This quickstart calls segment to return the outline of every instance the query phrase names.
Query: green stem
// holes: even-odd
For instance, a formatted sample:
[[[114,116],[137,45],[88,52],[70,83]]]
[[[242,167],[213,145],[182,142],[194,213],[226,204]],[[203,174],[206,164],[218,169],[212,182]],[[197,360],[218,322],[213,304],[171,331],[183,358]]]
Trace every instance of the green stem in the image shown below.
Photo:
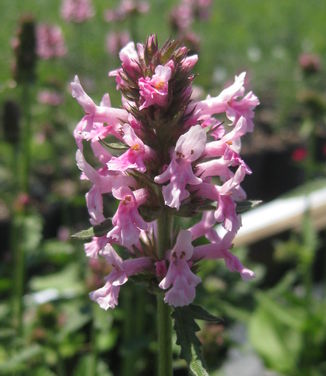
[[[173,376],[172,359],[172,331],[171,308],[163,302],[163,297],[161,294],[157,296],[157,317],[158,339],[158,376]],[[170,248],[172,219],[165,209],[157,221],[157,249],[159,259],[164,259],[166,251]]]
[[[124,290],[123,299],[123,303],[122,301],[124,315],[123,330],[123,348],[124,346],[123,355],[122,370],[121,372],[122,376],[137,375],[135,368],[134,359],[133,354],[130,348],[130,342],[132,341],[134,333],[134,323],[132,319],[134,313],[133,308],[133,304],[132,300],[133,290],[131,286],[129,286],[130,288]]]
[[[13,284],[14,291],[13,298],[13,314],[14,326],[17,330],[18,337],[22,335],[23,327],[23,292],[24,270],[24,254],[22,244],[18,241],[19,237],[20,229],[20,219],[18,215],[14,214],[11,227],[11,243],[12,251],[14,255],[14,261]]]
[[[90,342],[91,348],[91,365],[90,369],[89,376],[96,376],[97,355],[96,340],[96,319],[95,312],[96,306],[93,304],[91,304],[92,319],[91,330],[91,344]]]
[[[21,159],[22,167],[22,191],[29,194],[29,177],[30,171],[31,149],[31,123],[30,100],[30,84],[25,84],[27,85],[23,85],[22,96],[23,113],[24,117],[23,131],[21,149],[21,153],[22,161]]]

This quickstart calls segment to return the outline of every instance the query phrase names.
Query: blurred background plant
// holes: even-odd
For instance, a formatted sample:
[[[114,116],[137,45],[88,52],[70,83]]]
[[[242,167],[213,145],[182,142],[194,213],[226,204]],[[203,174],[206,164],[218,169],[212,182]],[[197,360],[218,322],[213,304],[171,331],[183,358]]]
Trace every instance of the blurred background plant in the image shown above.
[[[79,13],[66,1],[3,0],[0,5],[2,30],[0,37],[2,48],[0,63],[1,136],[0,145],[0,228],[1,243],[0,284],[0,374],[45,375],[153,375],[155,371],[155,333],[153,296],[142,294],[142,287],[134,284],[122,291],[121,304],[114,312],[105,312],[89,301],[88,293],[99,284],[107,266],[103,263],[87,265],[82,244],[70,235],[89,225],[84,196],[87,187],[81,184],[75,162],[75,148],[72,132],[81,110],[70,97],[69,83],[77,72],[91,96],[108,91],[115,106],[119,103],[113,79],[103,80],[107,73],[118,65],[118,50],[129,40],[144,40],[148,34],[156,32],[161,42],[169,37],[180,38],[192,51],[200,54],[194,95],[204,97],[207,92],[217,93],[225,82],[232,79],[235,72],[248,71],[251,85],[261,102],[256,118],[256,130],[244,143],[245,159],[254,172],[244,185],[250,199],[273,200],[299,186],[300,190],[293,193],[307,195],[311,189],[325,187],[326,135],[325,23],[326,3],[318,0],[308,2],[288,1],[229,0],[207,1],[194,0],[166,1],[79,1]],[[201,324],[200,338],[203,343],[206,361],[212,375],[304,375],[321,376],[326,374],[325,267],[325,220],[317,224],[310,217],[309,204],[298,231],[287,231],[236,249],[237,254],[251,264],[257,275],[254,283],[246,284],[217,264],[206,262],[200,271],[203,282],[196,300],[224,319],[222,324]],[[175,375],[186,375],[185,364],[175,361]],[[114,213],[115,208],[107,207],[108,213]]]

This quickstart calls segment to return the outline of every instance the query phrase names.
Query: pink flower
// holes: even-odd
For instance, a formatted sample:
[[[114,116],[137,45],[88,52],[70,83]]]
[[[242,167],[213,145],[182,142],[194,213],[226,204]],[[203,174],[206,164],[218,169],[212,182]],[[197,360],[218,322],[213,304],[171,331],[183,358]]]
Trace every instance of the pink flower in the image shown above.
[[[155,105],[162,107],[166,106],[168,101],[168,82],[171,77],[172,72],[170,67],[166,66],[158,65],[155,70],[155,74],[151,77],[153,78],[145,77],[146,78],[141,77],[138,81],[140,95],[142,99],[142,105],[138,108],[141,110],[150,106]]]
[[[191,272],[188,261],[192,258],[193,252],[193,247],[191,243],[191,232],[182,229],[179,234],[175,245],[170,254],[169,260],[170,264],[165,278],[160,282],[159,287],[165,290],[169,289],[165,296],[164,301],[170,305],[176,307],[188,305],[195,299],[195,287],[201,282],[200,278]]]
[[[136,73],[140,72],[139,65],[139,59],[137,51],[136,51],[134,42],[130,42],[124,47],[123,47],[119,54],[119,57],[121,61],[122,68],[132,76],[130,77],[134,77]],[[116,71],[111,71],[108,76],[119,76],[117,73],[121,71],[121,68]]]
[[[120,121],[128,121],[128,112],[123,109],[119,109],[111,107],[110,98],[108,94],[105,94],[102,99],[100,106],[97,106],[93,101],[86,93],[81,85],[77,75],[71,85],[72,95],[78,102],[84,110],[86,114],[78,124],[74,131],[74,135],[77,145],[80,150],[83,150],[82,140],[99,141],[109,135],[112,135],[119,139],[121,138],[121,126]]]
[[[59,26],[54,25],[40,24],[37,28],[37,52],[38,56],[42,59],[49,59],[59,57],[61,57],[65,55],[67,51],[61,29]]]
[[[86,195],[86,201],[89,213],[91,218],[90,220],[93,225],[98,224],[104,221],[103,208],[103,200],[102,195],[110,192],[114,189],[133,183],[133,178],[128,176],[113,174],[107,174],[109,173],[102,174],[101,171],[97,171],[90,165],[85,160],[81,151],[77,150],[76,154],[76,158],[77,164],[79,168],[82,172],[81,179],[85,179],[90,180],[94,185]]]
[[[91,0],[63,0],[61,8],[61,16],[65,21],[70,22],[81,23],[93,17],[94,15],[94,10],[92,5]]]
[[[243,266],[239,259],[228,250],[232,247],[232,242],[234,234],[230,233],[226,233],[223,238],[219,238],[210,244],[195,247],[193,255],[193,260],[197,261],[201,259],[217,259],[221,258],[224,259],[226,265],[229,270],[233,272],[238,272],[241,276],[243,280],[249,280],[255,278],[255,273],[249,269]]]
[[[189,192],[186,188],[187,185],[199,185],[203,180],[195,176],[192,169],[192,163],[200,157],[204,151],[206,140],[206,131],[198,125],[197,126],[191,127],[188,132],[182,135],[177,141],[175,149],[173,153],[171,162],[167,168],[162,174],[155,177],[154,182],[161,184],[170,181],[169,185],[163,186],[162,191],[165,202],[165,204],[178,210],[180,209],[181,201],[189,197]]]
[[[245,82],[246,73],[244,72],[235,77],[234,83],[225,89],[216,97],[210,97],[205,100],[198,103],[197,108],[204,116],[221,113],[225,112],[227,116],[232,122],[234,125],[242,116],[246,121],[248,133],[253,131],[253,124],[252,119],[254,115],[253,110],[259,103],[258,98],[251,92],[248,93],[243,97],[245,90],[244,86]],[[239,96],[244,98],[240,99],[239,100]]]
[[[96,236],[92,238],[92,241],[85,243],[84,247],[86,256],[92,258],[92,259],[97,258],[99,254],[109,242],[106,236],[103,236],[97,237]]]
[[[112,220],[112,229],[107,229],[102,236],[95,236],[85,247],[86,255],[92,258],[103,255],[114,269],[106,278],[105,285],[91,294],[92,299],[97,301],[104,310],[116,306],[121,285],[127,282],[130,275],[146,269],[145,283],[160,281],[158,286],[165,291],[164,301],[175,307],[185,306],[193,301],[200,278],[195,275],[193,266],[202,259],[223,259],[230,270],[239,272],[243,280],[254,278],[254,273],[242,265],[236,256],[231,253],[232,242],[241,225],[241,218],[237,211],[238,202],[247,198],[241,186],[243,179],[252,172],[240,156],[242,136],[253,130],[253,112],[259,101],[253,93],[245,91],[245,73],[235,77],[234,82],[216,97],[199,100],[192,96],[194,74],[192,70],[198,59],[197,55],[189,56],[189,49],[177,46],[176,41],[169,41],[159,48],[156,36],[150,36],[144,44],[130,42],[119,51],[121,66],[108,74],[116,79],[117,88],[121,93],[121,108],[112,108],[108,94],[104,95],[100,105],[96,105],[83,89],[77,77],[71,85],[72,93],[86,113],[73,132],[79,149],[76,156],[78,166],[82,172],[81,178],[92,182],[86,198],[91,224],[97,225],[103,222],[102,229],[108,222],[103,209],[106,197],[109,193],[120,202]],[[202,219],[187,230],[181,230],[173,248],[161,254],[158,250],[162,227],[160,216],[194,216],[202,212]],[[200,10],[208,10],[211,0],[182,0],[182,5],[190,9],[191,17],[197,17]],[[93,166],[87,162],[83,154],[84,146],[88,141],[96,161]],[[125,261],[121,259],[112,248],[112,243],[124,248]],[[131,11],[134,3],[125,1],[119,9],[122,13]],[[204,236],[209,244],[193,246],[191,242]],[[173,230],[163,234],[171,242]],[[114,145],[114,139],[118,140],[118,145]],[[188,30],[181,37],[186,38]]]
[[[101,288],[90,293],[91,299],[97,302],[101,308],[105,309],[114,308],[118,303],[118,298],[120,290],[120,286],[126,283],[129,277],[151,267],[152,263],[150,259],[146,257],[142,257],[123,261],[121,257],[117,254],[111,245],[107,244],[102,254],[108,263],[113,267],[113,271],[107,276],[105,285]]]
[[[125,124],[122,129],[123,135],[123,141],[130,147],[127,152],[118,157],[112,157],[107,165],[110,171],[125,171],[128,169],[134,169],[141,172],[145,172],[146,168],[144,162],[152,153],[149,147],[145,145],[139,137],[137,137],[135,133],[131,127],[127,124]]]
[[[120,201],[117,211],[112,219],[114,227],[107,235],[110,241],[116,242],[128,248],[129,248],[133,245],[138,243],[139,239],[140,230],[147,230],[147,224],[138,213],[138,207],[146,201],[147,194],[144,189],[132,192],[128,187],[124,186],[119,189],[114,189],[112,192],[113,196]]]

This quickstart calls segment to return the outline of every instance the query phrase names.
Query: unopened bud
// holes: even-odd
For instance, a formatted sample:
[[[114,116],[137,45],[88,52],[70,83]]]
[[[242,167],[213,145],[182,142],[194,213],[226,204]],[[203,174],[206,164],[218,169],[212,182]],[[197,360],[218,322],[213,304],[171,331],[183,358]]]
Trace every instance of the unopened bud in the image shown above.
[[[18,83],[32,83],[35,79],[35,73],[37,60],[36,47],[36,39],[35,22],[32,16],[26,16],[21,19],[16,38],[14,42],[14,47],[15,59],[13,72],[14,78]]]
[[[19,106],[15,101],[11,100],[6,100],[3,106],[2,121],[3,133],[4,139],[11,144],[16,145],[19,143],[20,135],[20,124],[21,112]]]

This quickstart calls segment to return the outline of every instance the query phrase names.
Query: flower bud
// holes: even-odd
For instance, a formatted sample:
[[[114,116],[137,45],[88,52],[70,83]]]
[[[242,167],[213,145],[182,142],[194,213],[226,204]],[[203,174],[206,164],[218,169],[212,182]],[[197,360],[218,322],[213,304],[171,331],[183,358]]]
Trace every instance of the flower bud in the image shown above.
[[[35,74],[37,61],[36,46],[36,37],[35,22],[33,17],[29,16],[24,16],[20,21],[20,22],[16,37],[13,43],[15,59],[13,70],[13,75],[15,80],[19,83],[31,83],[35,81],[36,72]]]
[[[21,112],[18,103],[12,100],[6,100],[3,106],[2,121],[3,133],[4,139],[11,144],[16,145],[19,143],[20,135],[20,126]]]

